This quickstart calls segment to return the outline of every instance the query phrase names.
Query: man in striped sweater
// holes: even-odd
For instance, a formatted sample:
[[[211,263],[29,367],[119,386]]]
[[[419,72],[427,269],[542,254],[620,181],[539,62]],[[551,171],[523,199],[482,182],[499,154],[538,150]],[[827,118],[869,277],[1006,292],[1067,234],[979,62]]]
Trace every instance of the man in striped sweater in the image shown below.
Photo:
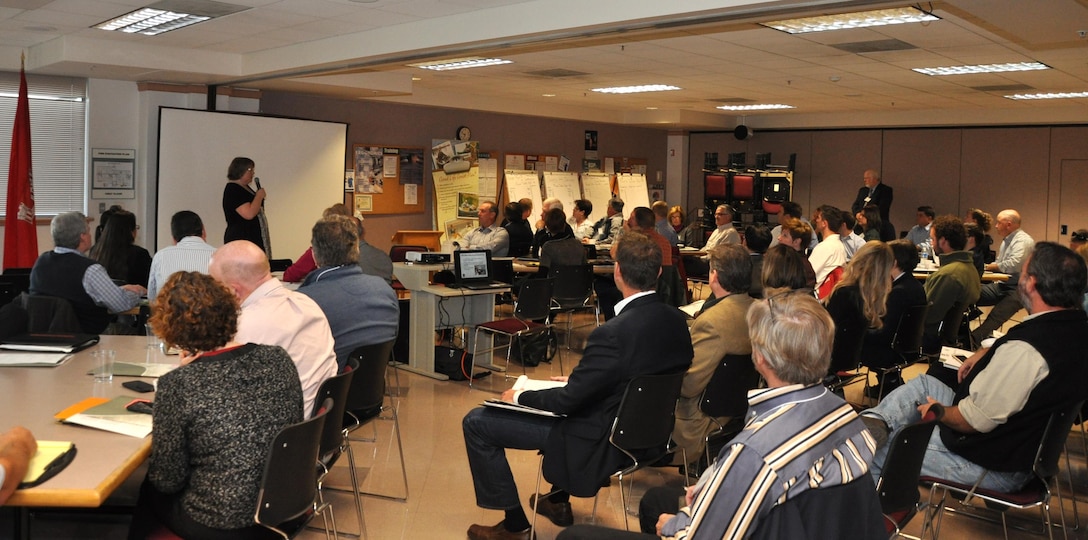
[[[717,460],[685,494],[672,487],[653,488],[643,497],[640,512],[644,534],[580,526],[571,527],[559,535],[559,539],[651,538],[650,532],[667,539],[708,538],[749,538],[757,531],[774,508],[803,495],[839,498],[821,507],[828,508],[840,503],[851,507],[849,523],[844,525],[837,515],[801,520],[808,531],[795,531],[778,521],[775,530],[794,538],[794,533],[816,538],[826,531],[827,537],[862,538],[885,537],[875,488],[868,474],[876,443],[849,405],[819,384],[828,367],[834,327],[829,315],[811,295],[787,292],[753,303],[747,315],[754,365],[767,382],[768,388],[750,391],[746,427],[720,453]],[[685,495],[686,505],[679,509],[679,495]],[[849,495],[836,487],[849,489]]]

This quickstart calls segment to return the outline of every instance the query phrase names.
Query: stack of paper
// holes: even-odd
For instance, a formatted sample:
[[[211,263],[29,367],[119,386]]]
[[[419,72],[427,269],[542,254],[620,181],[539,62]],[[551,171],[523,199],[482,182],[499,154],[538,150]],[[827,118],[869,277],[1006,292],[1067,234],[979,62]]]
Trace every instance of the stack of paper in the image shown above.
[[[497,399],[489,399],[484,402],[485,406],[510,410],[518,412],[551,417],[559,417],[564,416],[553,412],[508,402]],[[544,390],[566,386],[566,382],[558,381],[529,379],[526,375],[520,375],[511,389],[518,390]]]
[[[152,415],[136,413],[127,410],[126,406],[136,398],[129,396],[121,396],[110,400],[103,398],[88,398],[56,414],[55,417],[65,423],[76,424],[139,438],[145,437],[152,432]]]
[[[19,367],[55,367],[70,357],[72,355],[65,353],[31,352],[25,352],[5,351],[0,353],[0,367],[6,366]]]

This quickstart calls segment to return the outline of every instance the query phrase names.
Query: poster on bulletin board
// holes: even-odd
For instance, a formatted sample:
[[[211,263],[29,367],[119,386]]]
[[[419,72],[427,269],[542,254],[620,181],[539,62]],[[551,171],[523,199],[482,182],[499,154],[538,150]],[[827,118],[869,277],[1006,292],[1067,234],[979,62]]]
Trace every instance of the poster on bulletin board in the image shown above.
[[[350,159],[349,168],[345,173],[345,203],[351,206],[354,214],[360,218],[369,215],[390,214],[421,213],[425,211],[418,195],[418,188],[423,182],[425,152],[424,148],[399,147],[362,144],[354,144]]]

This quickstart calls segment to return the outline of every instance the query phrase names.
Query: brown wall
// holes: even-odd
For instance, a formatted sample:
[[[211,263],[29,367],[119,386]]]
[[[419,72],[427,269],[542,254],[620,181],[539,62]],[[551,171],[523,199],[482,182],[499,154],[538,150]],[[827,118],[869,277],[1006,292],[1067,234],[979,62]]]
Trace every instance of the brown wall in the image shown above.
[[[353,144],[366,144],[430,148],[433,139],[451,139],[459,125],[471,127],[473,139],[480,142],[480,148],[498,159],[501,167],[503,153],[563,155],[571,160],[571,170],[580,170],[584,152],[584,130],[598,131],[599,153],[600,157],[634,157],[648,160],[647,177],[652,183],[657,171],[666,171],[667,133],[662,130],[452,109],[336,99],[285,93],[264,92],[261,99],[261,113],[349,123],[347,156]],[[392,234],[399,229],[432,229],[433,188],[429,161],[419,197],[426,197],[424,213],[367,217],[365,221],[368,242],[384,250],[389,248]]]
[[[701,207],[703,153],[717,151],[723,163],[729,152],[747,152],[749,162],[754,162],[755,153],[773,152],[773,164],[786,163],[790,153],[798,153],[794,184],[794,198],[807,212],[824,203],[848,209],[855,196],[865,168],[881,170],[884,181],[895,189],[890,218],[898,230],[905,231],[914,225],[917,206],[932,205],[938,214],[964,215],[968,208],[979,207],[995,215],[1004,208],[1014,208],[1023,215],[1023,228],[1037,240],[1051,240],[1068,243],[1068,236],[1058,234],[1062,223],[1073,229],[1088,228],[1088,209],[1059,217],[1061,194],[1061,165],[1064,160],[1088,159],[1088,126],[1061,126],[1053,127],[927,128],[868,130],[818,130],[759,132],[747,141],[738,141],[729,133],[695,133],[690,136],[688,207]]]

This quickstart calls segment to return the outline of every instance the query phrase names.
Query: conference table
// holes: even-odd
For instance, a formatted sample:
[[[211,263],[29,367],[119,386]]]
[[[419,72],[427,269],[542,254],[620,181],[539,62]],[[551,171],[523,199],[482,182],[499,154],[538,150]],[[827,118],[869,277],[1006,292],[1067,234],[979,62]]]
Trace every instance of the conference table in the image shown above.
[[[111,382],[96,382],[88,372],[94,367],[91,352],[97,349],[112,349],[116,351],[116,361],[141,364],[149,360],[156,363],[177,363],[177,356],[166,356],[156,350],[149,353],[145,336],[101,336],[100,343],[77,353],[56,367],[0,367],[0,407],[4,418],[0,428],[5,430],[19,424],[27,427],[38,440],[72,441],[78,450],[73,461],[60,473],[36,487],[16,491],[5,505],[23,508],[15,523],[17,539],[26,528],[27,507],[98,507],[143,463],[150,453],[151,436],[141,439],[81,426],[59,423],[54,414],[88,397],[112,398],[125,395],[153,400],[154,393],[139,394],[121,386],[123,382],[138,378],[115,376]]]
[[[985,283],[1004,282],[1010,280],[1010,275],[1009,274],[986,271],[981,277],[981,281]],[[937,271],[936,267],[931,269],[917,269],[913,272],[913,276],[920,281],[925,281],[931,275]]]
[[[448,380],[448,376],[435,372],[435,329],[461,326],[471,327],[494,319],[495,295],[511,291],[509,287],[503,287],[480,290],[453,288],[431,283],[433,274],[450,268],[450,264],[428,264],[400,262],[394,264],[393,274],[411,294],[408,336],[408,364],[397,364],[398,368],[439,380]],[[505,371],[505,368],[492,364],[492,354],[490,350],[479,354],[475,360],[477,366],[496,371]],[[471,352],[473,347],[471,336],[465,343],[466,350]],[[493,340],[489,336],[483,348],[490,349]]]

